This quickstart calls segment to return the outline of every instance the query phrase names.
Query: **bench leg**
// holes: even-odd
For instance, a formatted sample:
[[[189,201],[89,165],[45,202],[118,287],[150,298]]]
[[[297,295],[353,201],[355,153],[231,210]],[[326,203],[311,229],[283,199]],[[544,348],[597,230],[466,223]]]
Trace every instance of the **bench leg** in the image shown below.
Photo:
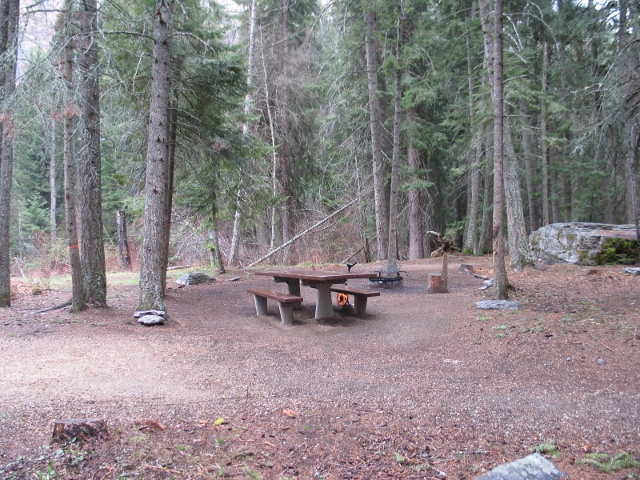
[[[293,322],[293,304],[284,304],[279,302],[279,307],[283,326],[284,325],[291,325]]]
[[[254,298],[256,310],[256,314],[259,316],[261,315],[265,315],[267,312],[267,299],[264,297],[259,296],[254,294]]]
[[[291,279],[276,277],[274,282],[287,283],[288,287],[288,293],[297,296],[301,296],[300,285],[300,280],[296,279]],[[295,310],[302,310],[302,302],[297,302],[292,305]]]
[[[366,311],[367,301],[367,297],[355,296],[354,297],[354,307],[355,315],[360,317],[364,315]]]

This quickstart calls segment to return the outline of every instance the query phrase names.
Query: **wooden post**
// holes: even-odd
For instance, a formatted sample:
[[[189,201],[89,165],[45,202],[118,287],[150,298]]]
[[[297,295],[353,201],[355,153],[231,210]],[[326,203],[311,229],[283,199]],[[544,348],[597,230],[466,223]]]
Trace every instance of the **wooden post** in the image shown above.
[[[443,253],[442,268],[441,274],[430,274],[428,278],[429,278],[428,290],[429,293],[448,293],[448,257],[447,253]]]

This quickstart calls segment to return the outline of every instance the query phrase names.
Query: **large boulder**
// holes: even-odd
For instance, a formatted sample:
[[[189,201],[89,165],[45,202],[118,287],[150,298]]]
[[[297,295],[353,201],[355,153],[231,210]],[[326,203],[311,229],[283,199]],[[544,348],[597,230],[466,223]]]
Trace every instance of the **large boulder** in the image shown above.
[[[216,281],[215,278],[209,276],[203,273],[199,272],[192,272],[183,275],[177,279],[176,278],[176,283],[184,286],[191,285],[197,285],[205,283],[211,283]]]
[[[635,225],[620,225],[574,222],[572,223],[557,223],[548,225],[537,230],[530,235],[530,243],[533,257],[549,263],[565,262],[583,265],[598,265],[614,263],[633,264],[637,262],[640,256],[640,245],[637,240]]]

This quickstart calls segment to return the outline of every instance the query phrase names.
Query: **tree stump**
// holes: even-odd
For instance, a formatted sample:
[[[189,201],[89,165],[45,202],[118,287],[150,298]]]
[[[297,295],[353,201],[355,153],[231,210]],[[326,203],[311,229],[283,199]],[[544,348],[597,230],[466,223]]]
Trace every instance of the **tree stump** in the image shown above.
[[[428,293],[448,293],[448,257],[447,253],[444,253],[442,259],[442,269],[441,274],[429,274],[428,281],[429,281],[428,288]]]
[[[61,442],[70,441],[77,439],[84,441],[90,438],[96,438],[107,439],[111,438],[110,432],[105,420],[101,419],[68,419],[64,420],[54,420],[52,440]]]

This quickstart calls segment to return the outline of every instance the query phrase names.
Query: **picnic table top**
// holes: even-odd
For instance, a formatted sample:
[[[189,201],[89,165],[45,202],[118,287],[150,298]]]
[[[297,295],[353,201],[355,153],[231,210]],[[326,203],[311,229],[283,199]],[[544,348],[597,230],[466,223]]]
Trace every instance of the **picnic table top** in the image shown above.
[[[283,270],[263,270],[254,272],[256,275],[271,276],[275,278],[292,279],[297,279],[309,282],[331,282],[338,283],[343,282],[349,279],[360,278],[373,278],[378,276],[377,272],[346,272],[318,270],[295,269],[287,269]]]

